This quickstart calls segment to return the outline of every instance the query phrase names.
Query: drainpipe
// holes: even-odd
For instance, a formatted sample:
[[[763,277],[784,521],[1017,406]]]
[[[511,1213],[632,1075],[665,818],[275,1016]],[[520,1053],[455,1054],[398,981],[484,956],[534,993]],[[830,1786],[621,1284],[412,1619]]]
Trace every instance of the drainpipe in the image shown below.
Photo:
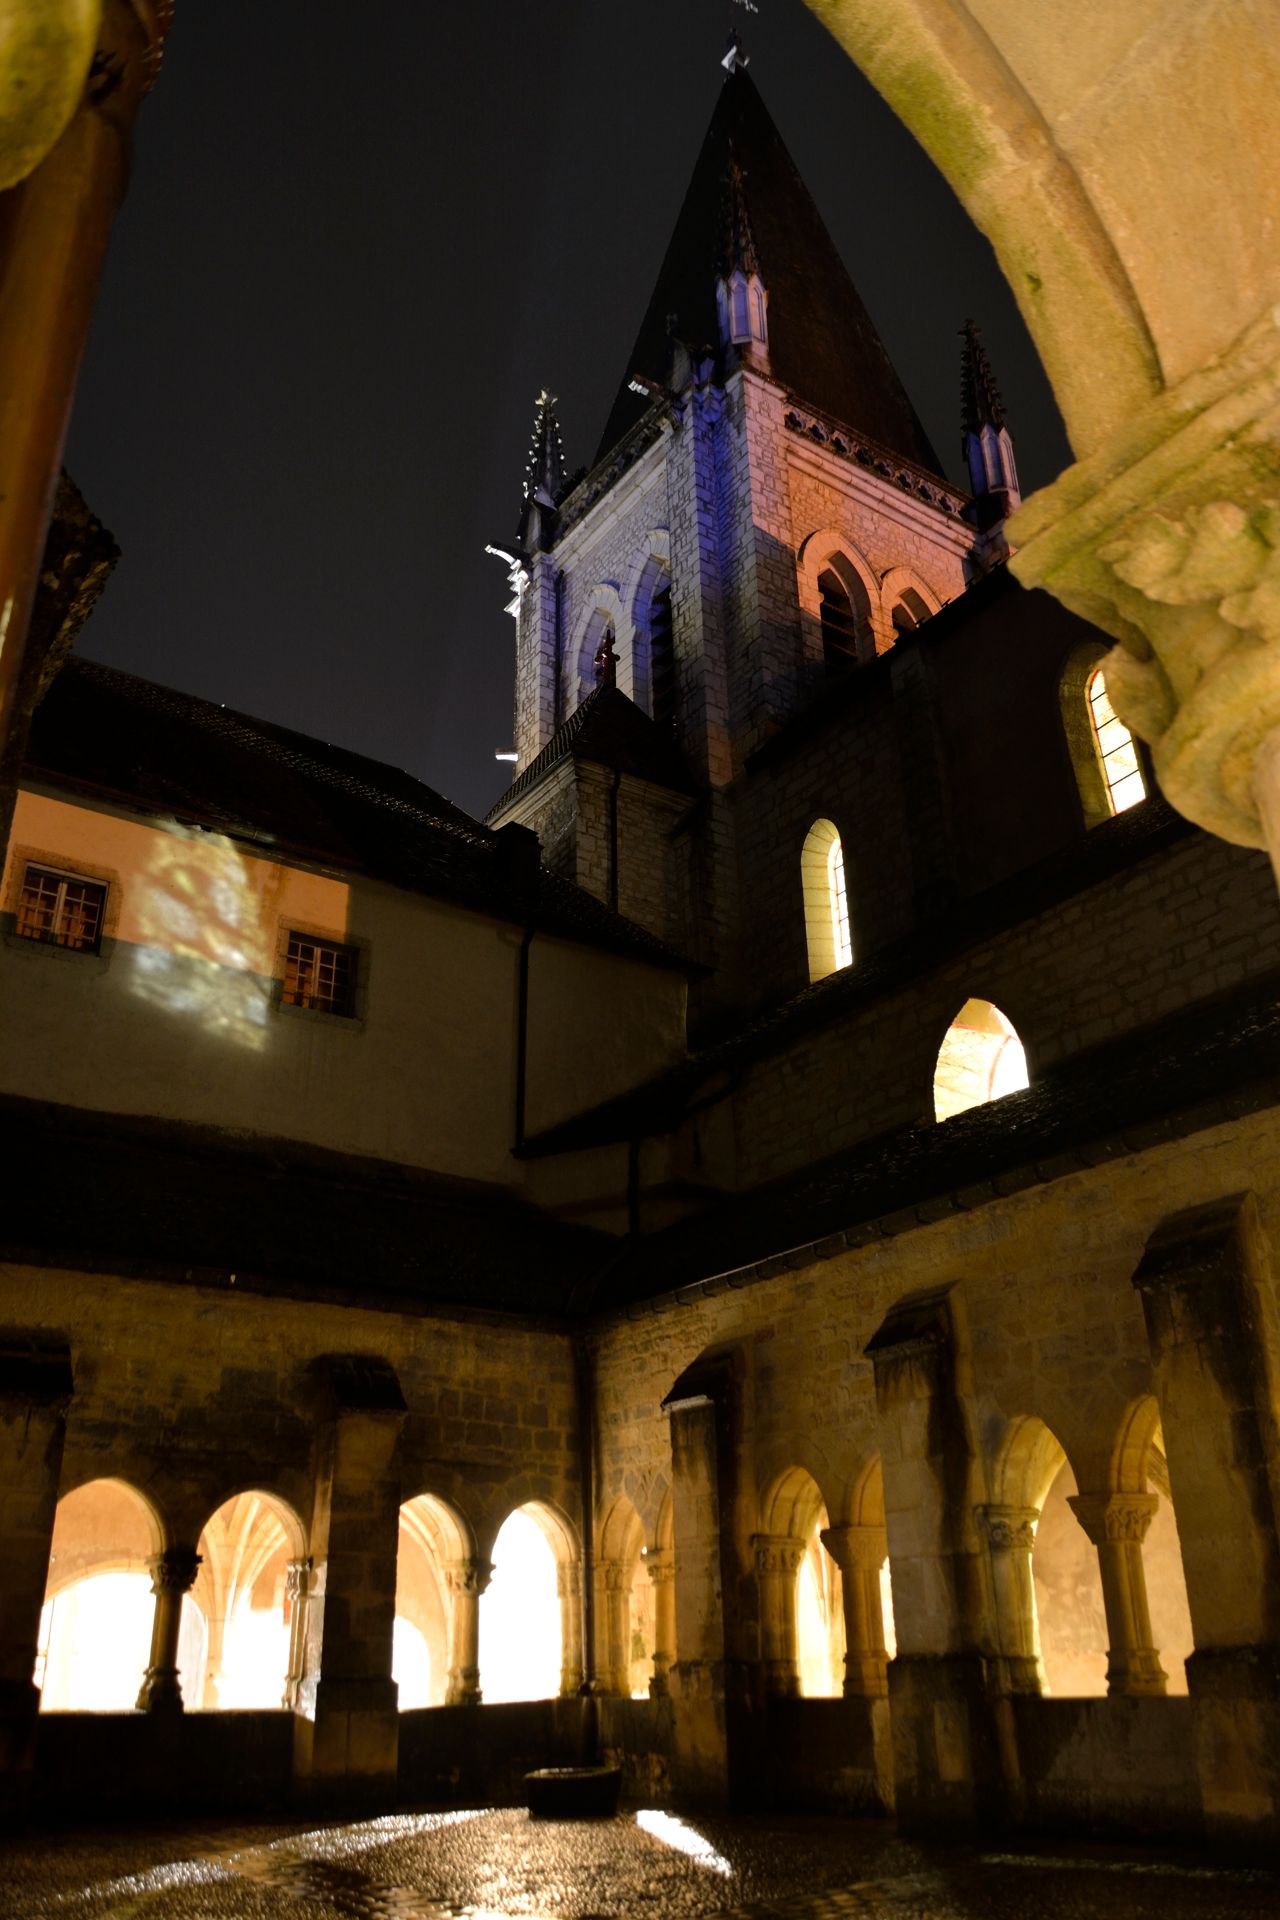
[[[619,844],[618,821],[618,798],[622,774],[620,769],[615,769],[611,782],[609,800],[609,835],[610,857],[609,906],[615,913],[619,910],[619,883],[618,860]]]
[[[514,1151],[519,1153],[525,1144],[526,1122],[529,1006],[529,959],[531,946],[536,930],[536,906],[541,856],[539,837],[534,831],[513,821],[500,828],[495,837],[496,862],[501,890],[505,895],[504,905],[514,904],[522,908],[524,922],[517,964],[517,1010],[515,1044]]]

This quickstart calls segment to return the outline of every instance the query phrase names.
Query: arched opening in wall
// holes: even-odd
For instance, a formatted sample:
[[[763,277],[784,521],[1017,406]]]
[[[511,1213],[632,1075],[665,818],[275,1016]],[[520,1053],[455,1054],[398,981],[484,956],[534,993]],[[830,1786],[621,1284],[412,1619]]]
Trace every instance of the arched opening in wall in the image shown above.
[[[629,641],[624,649],[619,642],[620,625],[610,606],[597,606],[591,614],[583,631],[578,656],[578,687],[569,691],[567,710],[570,714],[601,685],[618,685],[627,690],[631,687],[634,669],[633,650]]]
[[[659,726],[674,733],[677,713],[677,688],[672,619],[671,576],[665,561],[656,555],[647,562],[634,599],[635,642],[632,652],[631,686],[627,686],[625,673],[620,673],[619,685]]]
[[[801,878],[810,982],[814,982],[853,963],[853,951],[847,877],[843,844],[837,828],[829,819],[818,819],[810,828],[801,851]]]
[[[805,1469],[793,1466],[780,1475],[762,1506],[766,1531],[756,1551],[761,1605],[762,1652],[773,1691],[796,1691],[809,1698],[838,1696],[844,1688],[845,1638],[842,1574],[820,1539],[828,1525],[828,1512],[817,1483]],[[794,1662],[794,1685],[786,1668]]]
[[[404,1711],[444,1704],[449,1694],[451,1672],[455,1664],[452,1593],[464,1590],[469,1577],[474,1586],[474,1549],[469,1529],[455,1511],[439,1497],[425,1492],[401,1505],[399,1523],[392,1673],[399,1690],[398,1705]]]
[[[480,1664],[482,1692],[486,1703],[548,1699],[560,1694],[564,1661],[561,1590],[573,1572],[559,1528],[549,1511],[536,1502],[513,1510],[498,1533],[492,1552],[493,1573],[480,1602]]]
[[[148,1562],[163,1545],[158,1517],[143,1496],[122,1480],[104,1479],[91,1482],[66,1495],[57,1506],[34,1678],[42,1711],[128,1711],[134,1709],[149,1661],[155,1604]]]
[[[248,1490],[227,1500],[209,1517],[196,1546],[202,1559],[192,1591],[183,1602],[184,1632],[189,1608],[196,1642],[185,1654],[180,1641],[179,1674],[185,1704],[189,1709],[238,1710],[280,1707],[284,1701],[290,1666],[292,1613],[298,1597],[289,1591],[289,1568],[304,1557],[301,1522],[285,1502],[260,1490]],[[203,1622],[203,1659],[201,1655],[199,1622]]]
[[[915,589],[907,587],[902,592],[891,611],[891,623],[895,633],[900,635],[914,631],[931,616],[931,610],[921,595]]]
[[[631,1501],[621,1495],[612,1505],[601,1531],[597,1573],[597,1627],[599,1650],[597,1674],[611,1693],[633,1698],[649,1698],[656,1638],[655,1596],[645,1548],[643,1524]]]
[[[940,1122],[967,1110],[1026,1088],[1029,1084],[1025,1052],[1013,1026],[1001,1010],[985,999],[969,998],[953,1020],[940,1048],[934,1079],[934,1117]]]
[[[1068,1502],[1079,1492],[1075,1476],[1060,1447],[1053,1443],[1061,1461],[1037,1502],[1040,1510],[1032,1562],[1040,1654],[1047,1692],[1060,1697],[1098,1697],[1107,1693],[1108,1633],[1096,1550]]]
[[[1104,674],[1099,666],[1091,675],[1086,688],[1094,748],[1106,794],[1109,813],[1114,816],[1146,799],[1146,787],[1139,760],[1137,747],[1132,735],[1115,713],[1107,693]]]
[[[841,675],[873,652],[870,599],[855,569],[848,567],[839,571],[829,564],[818,576],[819,612],[824,664],[828,677]]]
[[[1117,1477],[1122,1488],[1155,1498],[1155,1506],[1141,1549],[1152,1640],[1167,1678],[1168,1695],[1187,1694],[1186,1662],[1194,1646],[1181,1546],[1158,1406],[1154,1396],[1145,1396],[1128,1412],[1117,1453]]]

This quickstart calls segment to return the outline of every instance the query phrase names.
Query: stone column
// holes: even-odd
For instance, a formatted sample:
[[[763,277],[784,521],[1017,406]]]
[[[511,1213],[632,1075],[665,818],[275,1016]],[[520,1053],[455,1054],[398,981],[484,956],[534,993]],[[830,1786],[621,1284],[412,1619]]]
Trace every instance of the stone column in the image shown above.
[[[673,1703],[672,1783],[675,1790],[693,1802],[724,1804],[729,1796],[729,1730],[726,1703],[726,1630],[722,1570],[719,1406],[714,1395],[732,1390],[724,1368],[694,1366],[666,1402],[671,1433],[675,1662],[669,1669],[669,1688]]]
[[[558,1562],[557,1569],[557,1591],[560,1604],[562,1651],[560,1693],[561,1697],[573,1697],[579,1693],[583,1684],[582,1570],[579,1562]]]
[[[30,1781],[39,1698],[33,1678],[61,1470],[67,1412],[73,1389],[70,1350],[65,1344],[10,1335],[0,1341],[0,1593],[0,1815],[21,1810]]]
[[[1267,1244],[1252,1195],[1240,1196],[1170,1217],[1153,1234],[1133,1280],[1143,1302],[1196,1648],[1186,1664],[1194,1715],[1206,1827],[1219,1838],[1263,1832],[1280,1839],[1280,1438],[1276,1433],[1280,1390],[1280,1333]]]
[[[184,1708],[177,1661],[183,1601],[193,1585],[202,1559],[193,1546],[175,1545],[148,1560],[155,1602],[150,1660],[137,1701],[138,1710],[156,1713],[180,1712]]]
[[[630,1613],[631,1567],[621,1561],[602,1561],[597,1563],[596,1572],[602,1604],[600,1611],[604,1629],[604,1657],[602,1678],[604,1691],[626,1698],[630,1693],[630,1664],[631,1632]]]
[[[289,1641],[288,1666],[281,1706],[292,1712],[297,1709],[305,1673],[310,1587],[313,1561],[309,1557],[287,1563],[285,1597],[289,1610]]]
[[[654,1591],[655,1641],[652,1660],[653,1670],[649,1685],[650,1696],[656,1698],[669,1694],[669,1672],[676,1657],[674,1569],[672,1551],[666,1548],[651,1547],[646,1551],[645,1563]]]
[[[760,1655],[764,1693],[774,1697],[796,1697],[800,1690],[798,1666],[796,1616],[798,1575],[805,1551],[803,1543],[788,1536],[755,1535],[752,1540],[756,1580],[759,1593],[761,1638]]]
[[[1033,1581],[1032,1558],[1039,1509],[1000,1504],[981,1507],[977,1515],[986,1535],[991,1564],[995,1607],[1006,1690],[1013,1693],[1041,1694],[1045,1688]]]
[[[848,1698],[878,1698],[888,1695],[888,1654],[885,1645],[880,1573],[887,1554],[887,1537],[884,1527],[848,1525],[823,1529],[819,1538],[840,1571],[846,1643],[843,1695]]]
[[[396,1451],[406,1409],[394,1371],[384,1360],[362,1355],[333,1355],[316,1362],[312,1370],[318,1400],[313,1518],[309,1533],[314,1560],[307,1628],[305,1672],[298,1691],[294,1752],[296,1788],[304,1799],[386,1802],[396,1791],[398,1750],[397,1690],[391,1672],[400,1501]]]
[[[892,1309],[866,1349],[873,1362],[889,1550],[893,1567],[897,1651],[888,1673],[898,1821],[908,1830],[964,1829],[1005,1813],[1016,1768],[990,1677],[996,1640],[988,1558],[973,1510],[981,1503],[980,1456],[964,1386],[968,1367],[956,1329],[958,1310],[952,1287],[907,1296]]]
[[[1109,1637],[1107,1681],[1110,1694],[1161,1697],[1167,1692],[1167,1679],[1152,1640],[1141,1546],[1159,1502],[1154,1494],[1083,1493],[1069,1497],[1069,1503],[1097,1551]]]
[[[446,1692],[446,1705],[479,1705],[482,1700],[479,1654],[479,1602],[491,1579],[493,1567],[490,1561],[472,1558],[445,1563],[443,1568],[450,1597],[450,1637],[451,1663]]]

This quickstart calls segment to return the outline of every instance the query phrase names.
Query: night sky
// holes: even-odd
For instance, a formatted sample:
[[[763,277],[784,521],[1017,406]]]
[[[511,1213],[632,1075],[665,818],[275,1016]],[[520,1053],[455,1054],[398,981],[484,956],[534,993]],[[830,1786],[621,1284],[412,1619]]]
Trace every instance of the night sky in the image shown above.
[[[117,225],[68,441],[67,465],[125,554],[80,643],[84,654],[404,766],[471,810],[484,811],[511,777],[492,755],[511,742],[513,636],[504,569],[482,549],[512,542],[537,389],[557,392],[569,469],[589,460],[620,379],[722,79],[718,62],[731,24],[742,27],[753,74],[951,475],[961,480],[957,327],[968,313],[978,319],[1009,409],[1024,491],[1049,481],[1070,456],[1047,384],[993,257],[926,158],[800,0],[762,0],[755,16],[724,0],[491,0],[484,7],[435,1],[183,0],[163,74],[140,119],[132,187]]]

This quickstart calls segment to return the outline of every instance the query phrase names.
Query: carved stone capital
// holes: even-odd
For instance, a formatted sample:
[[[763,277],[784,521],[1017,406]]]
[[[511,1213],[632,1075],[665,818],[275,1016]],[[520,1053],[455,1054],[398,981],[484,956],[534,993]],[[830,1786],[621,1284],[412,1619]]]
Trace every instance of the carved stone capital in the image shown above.
[[[670,1549],[648,1548],[644,1556],[644,1563],[651,1581],[656,1587],[671,1583],[674,1579],[674,1555]]]
[[[598,1562],[598,1569],[607,1593],[618,1594],[630,1591],[632,1568],[625,1562],[612,1560]]]
[[[314,1565],[312,1557],[307,1557],[287,1563],[286,1570],[285,1597],[292,1601],[306,1596],[310,1589],[310,1579]]]
[[[148,1559],[147,1565],[152,1577],[152,1590],[154,1594],[186,1594],[194,1584],[202,1558],[192,1547],[174,1546]]]
[[[1158,1494],[1090,1494],[1068,1496],[1069,1504],[1093,1544],[1142,1543],[1158,1507]]]
[[[493,1563],[476,1557],[445,1563],[446,1581],[452,1592],[480,1597],[487,1588],[493,1572]]]
[[[821,1542],[843,1575],[858,1571],[878,1573],[887,1556],[887,1534],[883,1526],[844,1525],[822,1529],[820,1536]]]
[[[1256,788],[1262,744],[1280,728],[1280,317],[1269,311],[1226,353],[1147,403],[1112,440],[1023,505],[1009,524],[1014,573],[1028,586],[1040,585],[1120,641],[1104,663],[1108,692],[1123,721],[1151,745],[1162,791],[1185,816],[1232,843],[1260,847],[1270,844]]]
[[[1036,1527],[1039,1517],[1039,1509],[1008,1505],[994,1504],[978,1508],[977,1515],[991,1548],[1003,1551],[1019,1550],[1030,1552],[1034,1545]]]
[[[755,1535],[752,1540],[755,1569],[758,1575],[798,1575],[805,1556],[804,1543],[789,1536]]]

